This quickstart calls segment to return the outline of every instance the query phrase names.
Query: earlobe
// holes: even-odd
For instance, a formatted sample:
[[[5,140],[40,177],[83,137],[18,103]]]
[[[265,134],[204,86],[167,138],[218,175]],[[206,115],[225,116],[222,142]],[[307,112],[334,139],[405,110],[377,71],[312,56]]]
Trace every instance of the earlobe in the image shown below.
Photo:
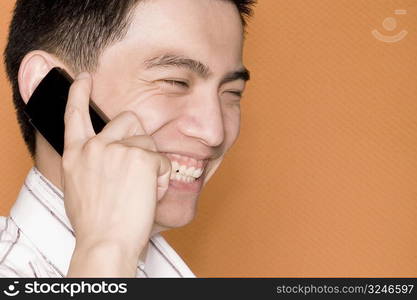
[[[21,96],[26,104],[30,98],[30,97],[38,85],[51,69],[57,65],[54,58],[48,53],[43,51],[37,50],[29,53],[25,56],[20,65],[18,76],[19,89]]]

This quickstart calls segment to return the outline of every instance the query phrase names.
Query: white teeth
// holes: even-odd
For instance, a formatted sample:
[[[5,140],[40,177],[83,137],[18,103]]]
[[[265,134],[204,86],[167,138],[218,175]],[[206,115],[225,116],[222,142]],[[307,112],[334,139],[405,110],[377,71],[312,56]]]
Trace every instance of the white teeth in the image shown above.
[[[172,180],[176,180],[184,182],[193,182],[198,178],[201,176],[204,171],[204,168],[201,168],[197,169],[194,167],[188,167],[184,165],[180,165],[177,161],[171,161],[172,169],[170,179]]]
[[[202,174],[203,173],[203,169],[197,169],[195,170],[194,170],[192,175],[191,176],[195,178],[199,178]]]
[[[186,175],[189,176],[193,176],[195,169],[195,167],[190,167],[192,168],[188,168],[186,171]]]
[[[173,180],[175,180],[183,182],[190,183],[195,181],[195,178],[183,175],[181,175],[177,173],[170,178]]]
[[[182,171],[177,172],[178,168],[177,169],[173,168],[172,167],[172,171],[170,177],[171,180],[176,180],[178,181],[190,183],[195,181],[197,179],[194,177],[186,175],[183,173],[180,172]],[[184,171],[187,175],[188,174],[187,169]],[[194,170],[193,173],[195,172]],[[181,171],[181,168],[180,169]]]

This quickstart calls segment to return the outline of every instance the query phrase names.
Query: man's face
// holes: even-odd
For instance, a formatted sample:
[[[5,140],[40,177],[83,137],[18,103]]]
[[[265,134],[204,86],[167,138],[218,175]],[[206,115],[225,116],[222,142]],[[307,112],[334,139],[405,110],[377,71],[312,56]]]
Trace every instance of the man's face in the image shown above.
[[[168,190],[163,199],[158,202],[155,222],[157,226],[164,228],[183,226],[192,220],[195,214],[197,201],[202,188],[219,166],[225,154],[238,137],[240,122],[240,98],[238,94],[243,91],[245,84],[242,61],[243,29],[238,11],[234,4],[228,1],[198,0],[153,0],[141,2],[134,12],[130,28],[125,38],[121,41],[107,48],[100,57],[98,69],[93,74],[93,87],[92,98],[111,119],[121,112],[127,110],[133,111],[140,119],[147,134],[153,137],[159,152],[181,165],[198,168],[203,166],[204,173],[197,181],[189,183],[172,179]]]

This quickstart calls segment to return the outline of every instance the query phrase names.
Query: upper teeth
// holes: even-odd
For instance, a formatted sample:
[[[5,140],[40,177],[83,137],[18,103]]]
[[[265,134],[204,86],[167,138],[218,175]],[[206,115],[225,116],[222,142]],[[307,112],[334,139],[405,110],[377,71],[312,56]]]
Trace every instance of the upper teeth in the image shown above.
[[[201,168],[189,167],[184,165],[180,165],[177,161],[171,161],[172,166],[172,170],[171,174],[180,173],[178,174],[192,177],[197,178],[201,176],[203,172],[203,169]]]

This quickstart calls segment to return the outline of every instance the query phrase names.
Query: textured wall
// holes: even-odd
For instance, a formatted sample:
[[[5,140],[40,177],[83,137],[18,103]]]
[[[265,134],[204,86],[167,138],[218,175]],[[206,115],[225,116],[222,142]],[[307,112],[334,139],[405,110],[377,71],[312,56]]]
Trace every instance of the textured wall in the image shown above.
[[[417,23],[417,4],[415,0],[316,0],[260,0],[255,17],[250,24],[245,53],[245,62],[253,76],[242,104],[242,126],[239,140],[216,175],[206,188],[200,201],[198,217],[191,225],[164,234],[198,276],[415,276],[417,272]],[[14,200],[31,163],[19,134],[3,69],[0,69],[0,88],[2,107],[0,111],[1,161],[0,185],[1,211],[5,215]],[[13,0],[2,0],[0,6],[0,46],[2,51]],[[388,37],[379,40],[371,33],[373,29],[386,36],[399,36],[398,41],[387,43]]]

